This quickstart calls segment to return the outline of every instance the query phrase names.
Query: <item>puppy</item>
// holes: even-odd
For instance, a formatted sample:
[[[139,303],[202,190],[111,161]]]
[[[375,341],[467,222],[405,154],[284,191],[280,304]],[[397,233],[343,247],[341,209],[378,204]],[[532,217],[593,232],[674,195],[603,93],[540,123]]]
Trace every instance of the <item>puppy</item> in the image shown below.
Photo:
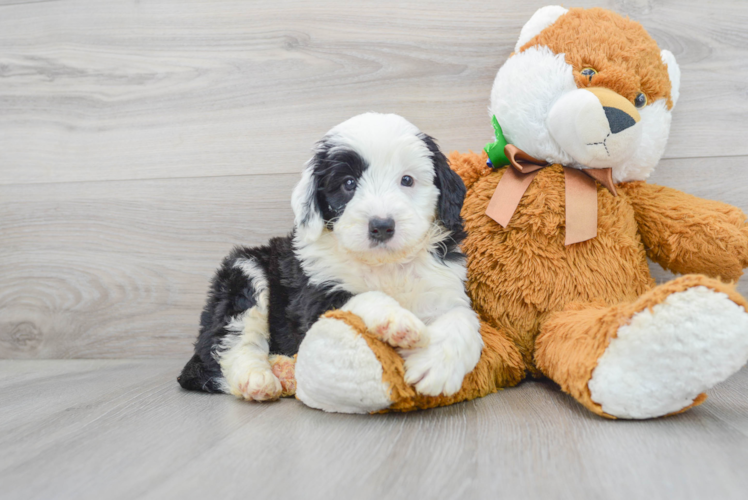
[[[213,279],[193,355],[178,380],[183,389],[230,393],[242,399],[259,401],[278,399],[282,386],[270,367],[269,354],[294,355],[309,328],[328,310],[341,309],[357,314],[375,335],[397,348],[405,358],[406,380],[424,395],[453,394],[460,389],[464,376],[476,366],[483,346],[478,319],[465,292],[466,262],[458,246],[465,236],[460,212],[465,194],[464,183],[450,168],[434,140],[399,115],[365,113],[334,127],[317,145],[292,196],[295,226],[290,236],[271,239],[267,247],[236,247],[221,265]]]

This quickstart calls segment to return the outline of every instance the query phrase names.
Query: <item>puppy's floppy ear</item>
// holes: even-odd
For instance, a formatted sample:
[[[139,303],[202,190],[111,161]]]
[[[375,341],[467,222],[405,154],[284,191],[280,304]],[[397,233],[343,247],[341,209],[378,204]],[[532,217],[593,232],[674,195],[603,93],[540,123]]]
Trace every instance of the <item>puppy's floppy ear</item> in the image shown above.
[[[315,172],[319,151],[316,151],[314,156],[306,163],[301,179],[294,189],[292,196],[292,207],[295,217],[295,229],[296,233],[303,243],[310,243],[316,240],[321,236],[324,226],[324,222],[317,203],[317,196],[318,182]]]
[[[440,192],[437,204],[437,217],[439,221],[446,229],[452,233],[451,239],[458,243],[464,239],[463,221],[460,214],[466,193],[466,189],[462,180],[449,166],[446,158],[437,145],[433,138],[425,134],[419,134],[421,138],[431,152],[434,171],[434,184]]]

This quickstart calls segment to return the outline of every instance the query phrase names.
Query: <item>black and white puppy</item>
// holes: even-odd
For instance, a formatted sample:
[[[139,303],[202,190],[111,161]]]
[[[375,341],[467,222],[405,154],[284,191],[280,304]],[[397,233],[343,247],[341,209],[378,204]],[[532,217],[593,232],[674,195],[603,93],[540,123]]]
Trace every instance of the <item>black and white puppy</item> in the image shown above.
[[[203,314],[194,353],[178,380],[185,389],[230,393],[247,400],[267,400],[279,397],[282,385],[270,369],[270,354],[295,355],[305,334],[325,311],[338,308],[360,315],[367,328],[395,347],[399,347],[406,361],[406,381],[425,395],[452,394],[460,389],[464,376],[476,366],[483,346],[478,319],[465,292],[466,266],[458,245],[465,236],[460,213],[465,193],[464,183],[450,168],[434,140],[399,115],[365,113],[334,127],[317,145],[291,198],[296,222],[291,236],[271,239],[267,246],[234,249],[215,274]]]

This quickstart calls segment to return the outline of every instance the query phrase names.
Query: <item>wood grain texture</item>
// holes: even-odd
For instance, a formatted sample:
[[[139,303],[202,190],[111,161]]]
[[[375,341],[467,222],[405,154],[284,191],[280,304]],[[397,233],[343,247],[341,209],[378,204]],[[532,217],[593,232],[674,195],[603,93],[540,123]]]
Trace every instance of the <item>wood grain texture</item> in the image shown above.
[[[82,358],[187,355],[195,338],[209,280],[222,259],[235,244],[261,245],[271,237],[291,229],[293,221],[288,195],[298,176],[288,175],[256,176],[4,186],[0,186],[0,232],[3,236],[0,256],[0,357]]]
[[[180,366],[175,360],[47,361],[6,361],[0,361],[0,400],[12,403],[0,405],[0,499],[74,498],[78,499],[251,498],[319,499],[330,498],[382,499],[421,498],[632,499],[743,499],[748,488],[748,397],[748,369],[715,388],[705,404],[680,416],[648,421],[610,421],[592,415],[549,383],[529,382],[482,399],[445,408],[407,414],[360,416],[328,414],[305,407],[296,400],[257,404],[241,402],[229,396],[190,393],[180,390],[173,379]]]
[[[0,184],[62,181],[140,179],[264,173],[297,172],[312,145],[330,126],[368,109],[400,113],[440,140],[446,149],[479,149],[493,135],[486,111],[493,76],[512,49],[523,23],[547,0],[489,2],[485,0],[304,2],[300,1],[244,2],[239,0],[129,1],[74,0],[54,2],[12,2],[0,7]],[[576,5],[609,7],[640,20],[663,47],[673,51],[682,68],[682,92],[666,157],[748,155],[745,116],[748,110],[748,3],[734,0],[600,1],[579,0]]]
[[[531,13],[548,1],[303,2],[64,0],[0,0],[0,358],[90,358],[177,357],[169,360],[0,360],[0,499],[198,498],[566,498],[647,499],[745,498],[748,487],[748,369],[715,388],[706,404],[677,417],[643,422],[613,422],[596,418],[548,383],[529,382],[474,402],[405,415],[353,416],[323,414],[290,399],[271,404],[246,404],[229,397],[181,392],[174,379],[190,352],[209,277],[233,244],[258,245],[291,229],[290,193],[313,142],[338,121],[367,110],[398,112],[441,140],[444,149],[477,150],[492,136],[485,110],[493,77]],[[666,156],[651,181],[748,209],[748,123],[748,3],[736,1],[583,0],[575,5],[609,7],[641,21],[662,46],[675,52],[684,75]],[[651,266],[660,282],[671,275]],[[738,288],[748,296],[748,278]]]
[[[492,135],[485,110],[494,74],[513,46],[522,24],[545,2],[328,2],[154,1],[141,2],[77,0],[48,2],[0,1],[0,358],[103,358],[188,356],[210,276],[232,244],[258,245],[291,229],[290,192],[314,141],[339,120],[369,109],[401,113],[441,140],[444,149],[477,150]],[[713,3],[670,1],[577,2],[584,7],[600,3],[641,21],[662,46],[674,51],[683,71],[681,99],[676,109],[668,152],[651,181],[748,209],[747,128],[748,94],[747,3],[724,0]],[[652,266],[660,282],[672,276]],[[748,278],[738,288],[748,295]]]
[[[285,234],[293,223],[289,194],[298,177],[293,174],[38,184],[0,186],[0,311],[0,358],[106,358],[175,356],[187,358],[197,331],[198,319],[210,277],[224,255],[236,244],[261,245],[272,236]],[[734,204],[748,212],[748,170],[743,169],[746,157],[723,158],[706,168],[703,159],[663,161],[652,181],[683,189],[693,194]],[[673,276],[652,264],[653,273],[660,282]],[[742,278],[738,288],[748,296],[748,278]]]

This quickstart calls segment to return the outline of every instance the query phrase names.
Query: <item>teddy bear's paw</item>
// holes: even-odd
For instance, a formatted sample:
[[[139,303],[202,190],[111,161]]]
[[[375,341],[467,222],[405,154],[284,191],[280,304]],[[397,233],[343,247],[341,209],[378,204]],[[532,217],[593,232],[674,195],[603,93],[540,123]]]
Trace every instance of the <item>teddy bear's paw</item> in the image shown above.
[[[650,418],[666,415],[689,407],[699,395],[739,370],[748,361],[748,313],[725,294],[703,286],[697,286],[670,295],[661,303],[635,314],[626,325],[621,326],[600,358],[588,384],[592,400],[600,405],[605,413],[621,418]]]
[[[238,377],[230,391],[237,396],[249,401],[269,401],[276,400],[280,397],[282,390],[282,385],[279,379],[273,373],[270,369],[253,369]]]
[[[416,391],[423,395],[434,396],[442,394],[446,396],[452,395],[459,391],[462,385],[463,379],[467,372],[462,361],[456,356],[447,354],[442,344],[432,344],[425,348],[401,352],[405,361],[405,382],[415,387]]]
[[[369,347],[364,337],[342,320],[329,317],[322,317],[310,328],[300,346],[296,362],[296,397],[308,406],[330,412],[349,413],[368,413],[388,408],[391,404],[389,385],[384,382],[382,365]]]
[[[382,312],[382,320],[376,322],[372,325],[371,332],[381,340],[396,348],[410,349],[420,347],[424,347],[428,342],[425,334],[426,326],[419,318],[409,311],[401,307],[398,306],[394,307],[389,307]]]

